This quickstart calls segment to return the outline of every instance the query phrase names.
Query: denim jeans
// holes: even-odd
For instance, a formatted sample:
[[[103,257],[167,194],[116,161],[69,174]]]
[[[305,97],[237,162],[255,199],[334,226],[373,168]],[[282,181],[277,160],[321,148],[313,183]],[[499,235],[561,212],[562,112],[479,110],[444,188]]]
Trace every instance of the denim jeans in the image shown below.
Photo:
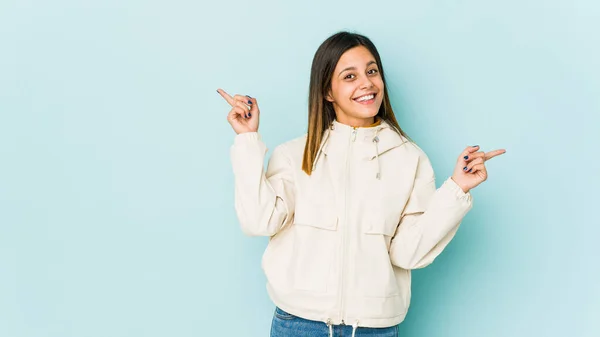
[[[277,307],[276,307],[272,321],[270,337],[330,337],[330,330],[326,323],[304,319],[288,313]],[[356,337],[398,337],[398,325],[390,327],[380,328],[358,327],[355,332]],[[350,325],[332,325],[333,337],[351,337],[353,327]]]

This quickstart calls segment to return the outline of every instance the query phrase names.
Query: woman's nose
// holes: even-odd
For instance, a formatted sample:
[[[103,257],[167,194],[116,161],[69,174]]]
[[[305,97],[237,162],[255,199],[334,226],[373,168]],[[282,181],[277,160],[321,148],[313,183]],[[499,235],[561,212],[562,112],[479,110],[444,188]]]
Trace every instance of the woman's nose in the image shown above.
[[[368,89],[373,87],[373,83],[367,78],[366,78],[361,85],[361,89]]]

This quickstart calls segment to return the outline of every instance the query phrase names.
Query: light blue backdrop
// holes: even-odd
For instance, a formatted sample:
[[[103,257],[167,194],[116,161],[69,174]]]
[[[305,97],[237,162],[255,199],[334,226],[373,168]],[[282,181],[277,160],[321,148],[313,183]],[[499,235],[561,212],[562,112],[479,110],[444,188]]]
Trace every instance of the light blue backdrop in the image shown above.
[[[400,336],[488,337],[513,336],[600,336],[599,196],[600,62],[600,3],[593,1],[299,1],[74,1],[4,1],[0,2],[0,337],[219,336],[267,336],[273,308],[266,294],[260,260],[267,239],[243,236],[234,213],[229,149],[234,135],[225,118],[229,108],[214,89],[256,96],[262,109],[261,132],[270,149],[305,132],[309,68],[316,48],[329,35],[345,28],[369,36],[380,49],[399,122],[431,157],[440,184],[449,175],[462,148],[475,142],[485,149],[506,148],[508,153],[488,163],[490,179],[474,191],[475,204],[454,241],[432,266],[414,273],[412,305]]]

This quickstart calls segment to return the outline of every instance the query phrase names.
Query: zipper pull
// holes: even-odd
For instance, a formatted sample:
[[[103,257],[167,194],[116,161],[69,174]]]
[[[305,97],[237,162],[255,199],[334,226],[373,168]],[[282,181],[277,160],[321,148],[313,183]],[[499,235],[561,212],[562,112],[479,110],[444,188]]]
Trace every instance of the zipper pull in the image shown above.
[[[357,132],[355,128],[352,132],[352,142],[353,142],[355,141]]]

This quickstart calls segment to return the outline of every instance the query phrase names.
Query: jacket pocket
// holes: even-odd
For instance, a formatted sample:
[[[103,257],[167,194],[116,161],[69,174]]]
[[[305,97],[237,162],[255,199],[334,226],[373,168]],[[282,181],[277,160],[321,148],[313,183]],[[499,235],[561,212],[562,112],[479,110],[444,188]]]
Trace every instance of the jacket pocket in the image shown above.
[[[294,289],[299,290],[322,293],[327,291],[327,286],[336,249],[336,245],[338,218],[333,209],[315,205],[311,203],[310,205],[297,204],[294,221],[293,229],[294,233],[291,271]]]
[[[362,243],[364,246],[363,253],[357,256],[357,267],[360,274],[357,278],[360,290],[363,295],[369,297],[388,297],[400,295],[400,290],[397,283],[397,278],[396,271],[391,262],[389,254],[390,243],[398,225],[402,206],[397,206],[397,198],[391,197],[384,197],[371,202],[374,204],[367,205],[370,210],[362,220]]]
[[[403,205],[401,197],[396,196],[388,196],[377,199],[367,206],[371,210],[362,222],[363,224],[363,233],[368,234],[378,234],[390,237],[394,235],[398,225],[399,225]]]
[[[390,215],[386,217],[380,216],[375,216],[369,223],[365,225],[364,234],[378,234],[390,237],[394,235],[399,222],[399,219],[394,215]]]

